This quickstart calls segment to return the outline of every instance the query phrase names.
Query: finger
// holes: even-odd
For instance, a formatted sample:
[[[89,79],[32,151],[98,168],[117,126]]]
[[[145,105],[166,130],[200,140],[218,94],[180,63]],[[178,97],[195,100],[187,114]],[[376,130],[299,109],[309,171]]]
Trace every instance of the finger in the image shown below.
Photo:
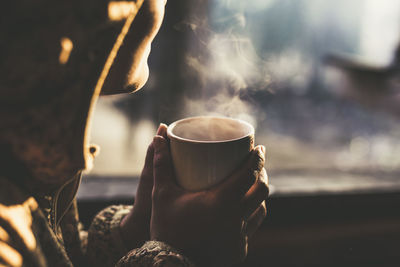
[[[151,143],[148,148],[146,154],[144,167],[142,171],[142,179],[144,178],[147,180],[153,177],[153,165],[154,151],[154,147],[153,143]]]
[[[257,230],[265,218],[267,213],[266,205],[265,200],[259,207],[250,217],[247,222],[247,227],[246,232],[249,237],[251,237]]]
[[[265,161],[265,157],[262,146],[257,146],[251,153],[249,158],[245,164],[230,177],[228,178],[221,184],[215,188],[217,194],[223,197],[227,197],[229,201],[230,200],[237,199],[241,199],[250,188],[254,184],[258,178],[259,174],[263,167]]]
[[[265,201],[268,196],[269,192],[268,183],[268,179],[267,174],[264,167],[260,173],[259,179],[256,182],[245,195],[243,199],[244,214],[244,218],[247,220],[250,216],[260,205],[263,201]]]
[[[148,195],[147,192],[152,190],[154,180],[153,173],[154,148],[154,146],[153,141],[148,148],[145,160],[145,165],[142,172],[141,177],[140,183],[139,184],[137,196],[144,190],[146,191],[146,195]],[[156,135],[165,135],[166,133],[166,125],[164,124],[160,124],[159,128],[157,130]],[[145,187],[146,188],[141,188],[141,187]],[[151,198],[151,193],[150,196]]]
[[[157,129],[157,134],[155,135],[163,136],[161,137],[167,138],[167,125],[162,123],[159,126],[158,131]]]
[[[240,262],[244,261],[248,253],[248,235],[246,234],[247,224],[248,223],[243,222],[242,228],[241,238],[239,244],[239,249],[238,253],[239,261]]]
[[[154,148],[153,141],[149,146],[147,150],[144,167],[142,171],[141,178],[139,185],[139,189],[141,185],[143,183],[154,185],[153,184],[153,164],[154,152]],[[156,133],[156,135],[162,135],[166,134],[166,128],[165,124],[160,124],[160,125]]]
[[[153,143],[151,143],[148,148],[145,160],[145,164],[140,177],[139,185],[137,189],[134,205],[135,205],[135,209],[139,209],[142,212],[146,213],[150,212],[151,206],[151,196],[153,185],[153,164],[154,150]]]
[[[156,135],[153,140],[154,148],[153,170],[154,178],[154,190],[158,190],[161,188],[167,188],[175,185],[175,181],[174,176],[172,161],[168,144],[167,140],[163,136]]]
[[[146,154],[144,167],[141,174],[141,180],[140,178],[139,189],[142,184],[153,184],[153,165],[154,151],[154,147],[153,143],[151,143],[148,148]]]

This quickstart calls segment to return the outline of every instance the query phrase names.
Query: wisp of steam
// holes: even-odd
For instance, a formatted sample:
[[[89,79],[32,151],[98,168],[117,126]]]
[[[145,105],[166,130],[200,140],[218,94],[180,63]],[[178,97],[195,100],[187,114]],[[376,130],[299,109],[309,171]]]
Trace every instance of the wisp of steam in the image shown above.
[[[185,95],[183,115],[187,116],[204,115],[214,115],[232,117],[242,119],[256,126],[255,116],[257,112],[256,108],[243,99],[248,90],[266,89],[270,83],[270,79],[267,69],[268,63],[257,54],[249,34],[245,32],[246,20],[243,9],[230,10],[225,16],[218,15],[218,19],[212,19],[212,14],[208,14],[208,17],[198,18],[193,17],[188,21],[182,22],[178,29],[191,30],[192,44],[185,59],[188,70],[198,81],[190,91],[195,91],[194,95]],[[226,8],[232,7],[232,1],[224,1],[219,4]]]

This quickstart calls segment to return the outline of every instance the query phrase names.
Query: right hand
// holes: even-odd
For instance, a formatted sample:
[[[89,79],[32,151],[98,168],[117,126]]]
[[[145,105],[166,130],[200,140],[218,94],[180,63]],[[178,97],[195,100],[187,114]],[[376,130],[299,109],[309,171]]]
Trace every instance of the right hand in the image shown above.
[[[153,139],[154,151],[154,159],[153,168],[154,184],[152,198],[152,214],[150,228],[150,235],[151,239],[165,242],[180,250],[197,264],[201,266],[225,266],[234,264],[244,259],[247,253],[247,240],[257,229],[266,215],[265,199],[268,195],[267,175],[263,167],[265,159],[263,148],[259,146],[251,152],[251,156],[243,166],[222,183],[208,190],[197,192],[189,192],[178,186],[175,179],[167,137],[158,135]]]

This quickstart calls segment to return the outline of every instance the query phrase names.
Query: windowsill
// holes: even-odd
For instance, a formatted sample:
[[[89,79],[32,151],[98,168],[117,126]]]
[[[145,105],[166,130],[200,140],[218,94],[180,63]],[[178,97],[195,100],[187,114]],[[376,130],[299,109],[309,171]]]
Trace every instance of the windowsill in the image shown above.
[[[293,170],[276,172],[270,178],[270,197],[309,196],[344,195],[377,194],[394,193],[400,192],[400,174],[396,172],[389,173],[379,172],[373,174],[369,173],[328,171],[324,170],[318,171],[312,171]],[[102,176],[86,175],[83,179],[77,196],[79,201],[104,200],[108,201],[119,199],[132,199],[135,195],[139,180],[137,176],[128,177],[126,176]]]
[[[270,195],[268,203],[269,216],[267,221],[269,225],[314,223],[318,221],[327,221],[348,218],[384,217],[394,215],[400,208],[400,176],[394,173],[388,174],[382,173],[371,176],[364,174],[332,172],[321,171],[317,172],[285,171],[272,174]],[[96,212],[108,205],[115,204],[133,204],[134,197],[136,192],[139,180],[137,177],[132,177],[85,176],[82,182],[77,196],[81,209],[86,211],[82,220],[89,222]]]
[[[273,187],[270,198],[267,203],[268,215],[262,226],[253,237],[249,245],[249,255],[246,261],[242,266],[263,266],[266,258],[272,266],[292,267],[291,266],[396,266],[393,262],[399,262],[398,249],[398,241],[400,237],[399,223],[400,195],[400,175],[394,174],[382,174],[367,175],[352,173],[330,173],[322,172],[310,174],[310,172],[292,171],[271,174]],[[93,176],[84,178],[78,194],[79,207],[81,219],[84,225],[88,226],[95,213],[106,206],[112,204],[132,204],[138,183],[138,178],[119,177]]]

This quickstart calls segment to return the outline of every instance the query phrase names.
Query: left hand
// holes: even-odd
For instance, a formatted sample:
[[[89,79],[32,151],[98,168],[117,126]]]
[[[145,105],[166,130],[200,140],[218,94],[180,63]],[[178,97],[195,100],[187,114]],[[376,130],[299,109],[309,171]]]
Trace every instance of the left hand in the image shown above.
[[[211,188],[197,192],[186,191],[176,183],[168,142],[166,134],[156,135],[153,141],[154,151],[153,175],[154,181],[150,235],[151,239],[164,242],[178,249],[199,266],[227,266],[240,262],[246,257],[247,251],[248,237],[252,236],[259,227],[266,215],[265,199],[268,195],[268,185],[267,176],[264,168],[265,156],[263,146],[257,146],[250,154],[248,160],[229,177],[219,184]]]
[[[120,228],[123,240],[126,246],[129,250],[135,248],[140,247],[145,241],[150,240],[150,235],[149,233],[152,204],[153,174],[153,164],[154,150],[153,143],[151,143],[148,148],[145,160],[145,164],[141,174],[139,185],[137,191],[134,205],[130,213],[121,221]],[[157,135],[164,135],[166,132],[166,125],[161,125],[157,131]]]

